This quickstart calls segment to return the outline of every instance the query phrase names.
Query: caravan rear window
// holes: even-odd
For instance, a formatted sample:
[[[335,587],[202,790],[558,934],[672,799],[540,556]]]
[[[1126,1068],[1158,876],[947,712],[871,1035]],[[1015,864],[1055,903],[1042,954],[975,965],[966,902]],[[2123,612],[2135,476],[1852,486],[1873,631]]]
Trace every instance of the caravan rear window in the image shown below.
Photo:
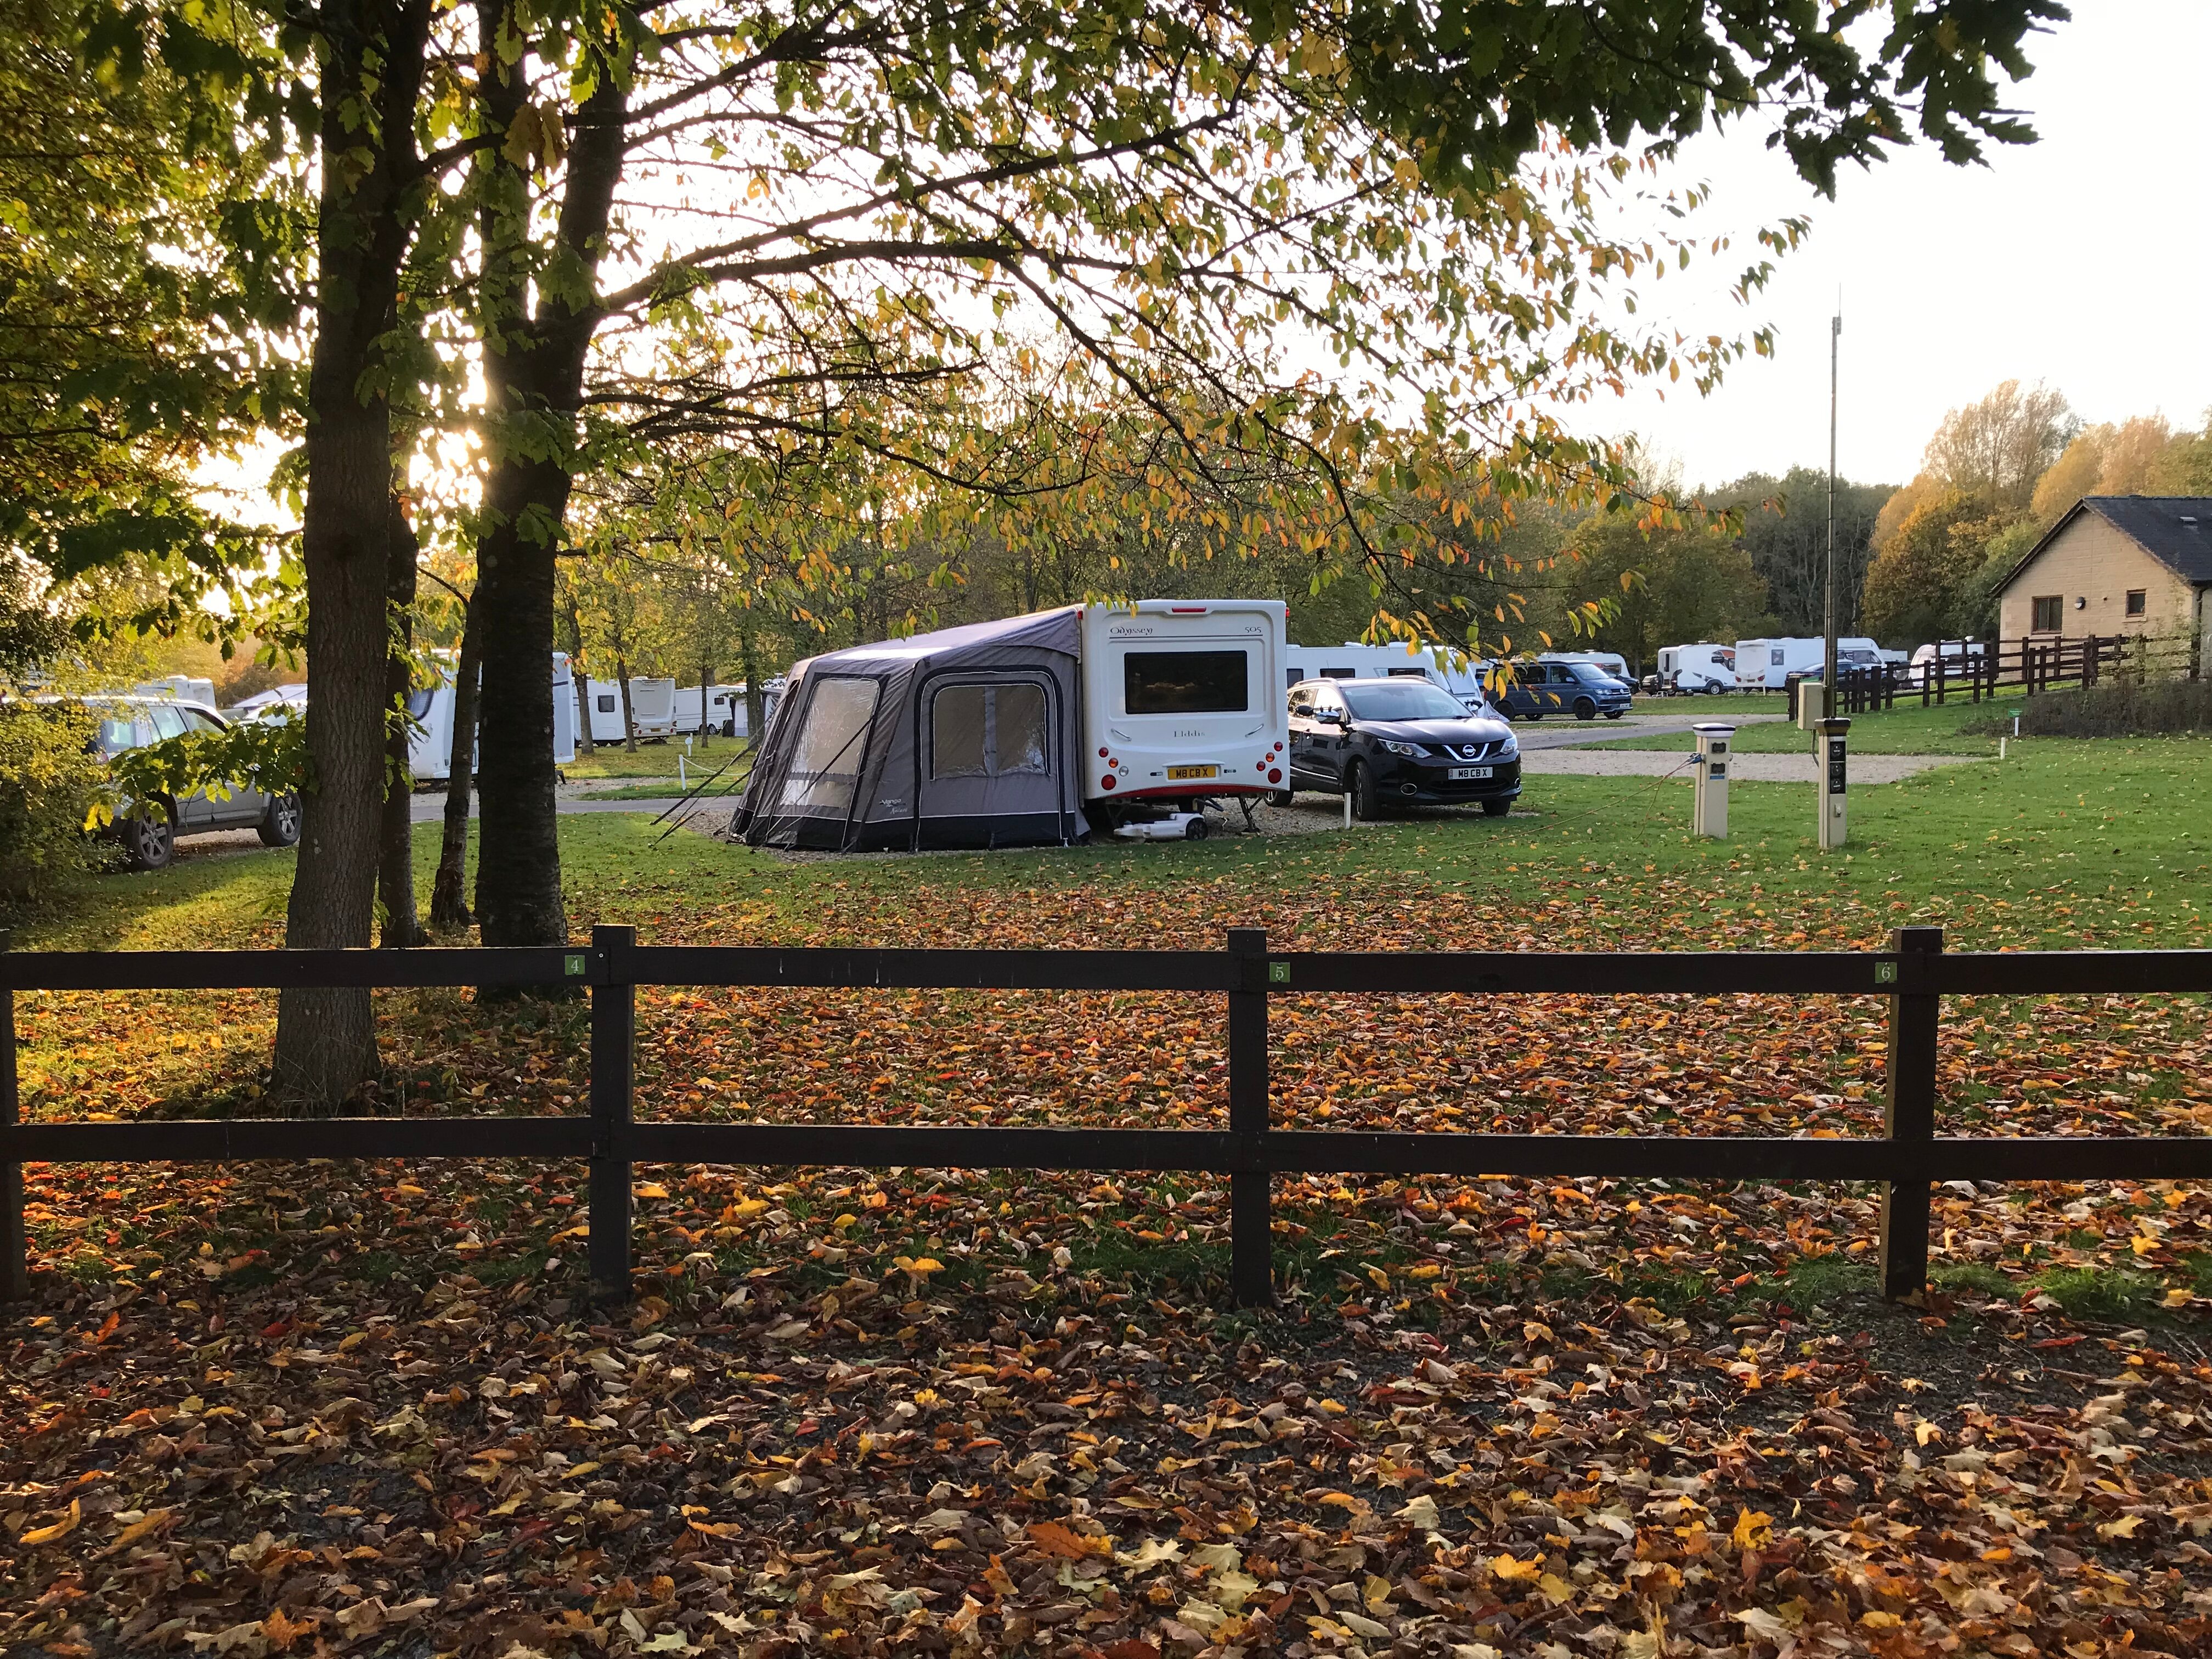
[[[1250,708],[1247,653],[1239,651],[1131,652],[1124,657],[1124,708],[1131,715],[1245,712]]]
[[[879,696],[879,684],[874,680],[833,676],[817,683],[807,708],[782,791],[781,805],[842,814],[850,810],[866,752],[867,730]]]

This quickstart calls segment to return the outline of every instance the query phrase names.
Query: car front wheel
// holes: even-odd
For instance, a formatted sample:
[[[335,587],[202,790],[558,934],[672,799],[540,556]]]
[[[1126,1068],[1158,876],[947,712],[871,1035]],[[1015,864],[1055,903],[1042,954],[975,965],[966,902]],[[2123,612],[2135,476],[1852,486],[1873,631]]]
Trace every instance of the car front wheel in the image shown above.
[[[167,867],[174,859],[173,817],[163,801],[140,802],[131,817],[121,820],[118,826],[125,857],[132,869],[149,872]]]
[[[1363,821],[1374,821],[1381,817],[1380,796],[1372,770],[1363,763],[1355,761],[1352,764],[1347,780],[1347,791],[1351,796],[1354,816]]]
[[[298,841],[301,831],[302,811],[298,795],[291,791],[270,794],[264,817],[256,830],[264,846],[276,848],[294,846]]]
[[[1597,706],[1592,699],[1586,696],[1577,698],[1572,706],[1572,713],[1577,720],[1588,721],[1596,718]]]
[[[1510,799],[1486,799],[1482,804],[1484,814],[1488,817],[1499,817],[1506,816],[1510,811],[1511,803]]]

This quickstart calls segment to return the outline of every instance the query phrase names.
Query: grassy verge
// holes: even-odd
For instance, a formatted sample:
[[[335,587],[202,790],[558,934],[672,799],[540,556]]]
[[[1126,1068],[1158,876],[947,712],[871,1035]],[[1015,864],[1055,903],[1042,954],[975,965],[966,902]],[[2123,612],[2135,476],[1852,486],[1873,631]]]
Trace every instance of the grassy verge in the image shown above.
[[[1940,754],[1994,755],[1998,746],[1995,729],[2005,724],[2016,702],[1955,702],[1924,708],[1917,704],[1852,717],[1850,742],[1856,752],[1872,754]],[[1741,726],[1734,741],[1740,752],[1796,752],[1810,748],[1812,738],[1788,722],[1770,722]],[[1688,733],[1645,733],[1585,746],[1689,751],[1695,744]]]
[[[735,740],[716,738],[703,750],[695,738],[688,752],[683,738],[641,743],[635,754],[625,750],[618,744],[598,745],[588,756],[580,753],[576,760],[561,769],[571,781],[607,779],[673,777],[678,772],[678,757],[686,756],[686,764],[694,773],[714,770],[741,746]]]

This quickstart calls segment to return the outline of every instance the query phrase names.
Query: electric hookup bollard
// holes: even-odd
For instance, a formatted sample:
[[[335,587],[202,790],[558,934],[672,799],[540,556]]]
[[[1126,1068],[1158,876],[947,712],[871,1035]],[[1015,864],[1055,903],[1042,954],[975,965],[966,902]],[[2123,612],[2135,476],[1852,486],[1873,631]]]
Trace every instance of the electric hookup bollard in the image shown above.
[[[1819,846],[1822,851],[1844,848],[1847,839],[1846,787],[1847,782],[1846,734],[1851,721],[1846,717],[1827,717],[1817,722],[1816,766],[1820,774]]]
[[[1694,727],[1698,744],[1694,769],[1693,835],[1725,839],[1727,835],[1728,775],[1730,742],[1735,727],[1728,724],[1700,723]]]

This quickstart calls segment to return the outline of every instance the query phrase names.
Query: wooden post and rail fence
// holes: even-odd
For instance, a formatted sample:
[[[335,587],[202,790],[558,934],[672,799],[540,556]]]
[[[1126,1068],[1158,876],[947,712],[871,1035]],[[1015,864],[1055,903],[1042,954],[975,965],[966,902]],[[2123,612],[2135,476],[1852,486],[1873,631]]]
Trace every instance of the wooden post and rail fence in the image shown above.
[[[1986,641],[1936,641],[1937,656],[1915,670],[1899,665],[1840,669],[1838,677],[1838,713],[1854,714],[1887,709],[1917,700],[1922,708],[1962,700],[1979,703],[2009,690],[2029,696],[2064,687],[2092,688],[2130,666],[2142,675],[2170,674],[2194,678],[2199,670],[2192,651],[2185,660],[2175,660],[2176,647],[2140,634],[2068,639],[2045,635]]]
[[[1267,1304],[1274,1294],[1271,1184],[1273,1175],[1597,1177],[1680,1181],[1876,1182],[1883,1187],[1877,1252],[1884,1295],[1899,1298],[1926,1285],[1932,1183],[1959,1179],[1993,1182],[2212,1179],[2212,1137],[1951,1137],[1941,1135],[1937,1054],[1942,997],[2212,993],[2212,950],[1946,953],[1940,927],[1899,928],[1886,950],[1838,952],[1358,953],[1270,951],[1262,929],[1231,928],[1224,950],[916,950],[644,945],[629,927],[599,926],[587,947],[319,951],[0,952],[0,1295],[28,1293],[21,1166],[29,1162],[132,1163],[457,1157],[587,1161],[590,1280],[601,1300],[630,1295],[633,1167],[638,1164],[960,1167],[1029,1170],[1184,1171],[1226,1176],[1231,1200],[1231,1291],[1238,1304]],[[1297,1130],[1273,1126],[1268,1003],[1279,995],[1473,994],[1881,996],[1888,1004],[1887,1099],[1881,1138],[1540,1134]],[[1164,993],[1222,997],[1226,1024],[1229,1110],[1224,1128],[949,1127],[638,1120],[634,1110],[638,986]],[[590,988],[589,1115],[113,1121],[21,1121],[14,1011],[16,993],[313,988],[552,987]]]

